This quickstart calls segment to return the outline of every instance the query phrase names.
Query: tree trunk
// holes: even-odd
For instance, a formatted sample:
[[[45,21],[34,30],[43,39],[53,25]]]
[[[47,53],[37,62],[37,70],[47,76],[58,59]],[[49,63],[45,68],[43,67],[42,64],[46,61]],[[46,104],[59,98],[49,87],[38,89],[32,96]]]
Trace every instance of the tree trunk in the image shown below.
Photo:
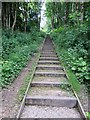
[[[6,3],[6,27],[8,30],[8,22],[9,24],[8,19],[8,3]]]
[[[84,3],[82,1],[81,6],[81,24],[83,22],[84,16]]]
[[[52,25],[52,29],[54,29],[54,16],[52,16],[51,25]]]
[[[26,34],[27,28],[26,30],[27,24],[26,20],[25,19],[25,23],[24,30]]]
[[[69,12],[69,4],[71,3],[67,2],[66,3],[66,15],[65,24],[69,23],[68,22]]]
[[[1,15],[2,17],[2,11],[1,13],[2,9],[2,2],[0,2],[0,26],[2,29],[2,20]]]
[[[8,15],[9,14],[8,16],[9,18],[8,17],[9,21],[8,19],[9,24],[8,22],[9,25],[8,26],[10,30],[11,22],[11,10],[10,12],[11,8],[10,10],[11,4],[9,4],[9,9],[8,7],[9,11]]]
[[[16,9],[15,12],[14,21],[12,27],[12,32],[13,32],[15,27],[16,21]]]

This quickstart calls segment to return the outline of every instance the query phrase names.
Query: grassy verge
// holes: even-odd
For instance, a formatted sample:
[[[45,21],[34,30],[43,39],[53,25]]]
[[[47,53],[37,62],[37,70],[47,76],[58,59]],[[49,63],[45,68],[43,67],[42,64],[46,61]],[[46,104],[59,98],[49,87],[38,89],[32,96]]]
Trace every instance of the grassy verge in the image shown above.
[[[66,74],[68,75],[68,78],[69,82],[74,90],[77,92],[81,91],[80,90],[80,84],[75,75],[70,69],[67,65],[65,60],[66,56],[67,58],[68,56],[65,51],[61,50],[58,50],[58,48],[55,44],[56,52],[61,62],[62,66],[64,66]]]
[[[31,69],[29,73],[24,80],[23,84],[20,89],[19,92],[18,99],[17,97],[19,103],[20,102],[21,102],[25,94],[25,92],[30,81],[31,82],[32,81],[32,77],[34,73],[37,63],[39,57],[39,53],[36,54],[36,59],[32,64]]]

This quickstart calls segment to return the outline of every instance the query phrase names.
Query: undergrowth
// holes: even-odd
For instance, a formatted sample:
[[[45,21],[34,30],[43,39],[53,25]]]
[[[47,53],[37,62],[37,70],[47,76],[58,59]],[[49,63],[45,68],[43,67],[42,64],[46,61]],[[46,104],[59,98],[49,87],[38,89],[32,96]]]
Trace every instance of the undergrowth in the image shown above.
[[[76,27],[64,26],[66,27],[61,27],[58,29],[53,30],[50,35],[51,35],[51,37],[54,41],[57,49],[57,53],[58,52],[60,57],[63,59],[64,63],[67,68],[67,70],[71,70],[66,72],[68,72],[68,73],[71,77],[72,81],[71,81],[75,88],[75,85],[77,89],[76,79],[78,79],[79,83],[83,83],[87,84],[88,88],[90,88],[90,83],[89,85],[90,79],[90,58],[89,60],[90,54],[90,38],[89,40],[88,35],[90,28],[89,30],[88,26],[83,24],[84,25],[81,25]],[[74,75],[75,73],[75,76],[72,75],[72,71]]]
[[[61,58],[61,53],[63,53],[65,52],[61,51],[59,52],[57,48],[56,51],[60,60],[61,62],[62,60],[62,64],[65,68],[65,72],[67,73],[68,77],[68,79],[72,88],[77,92],[81,91],[80,90],[80,84],[76,77],[72,71],[72,70],[69,69],[65,61],[65,59],[64,57],[66,57],[67,57],[67,55],[65,56],[65,53],[64,56],[63,58],[62,56]]]
[[[2,75],[0,83],[0,87],[4,88],[5,87],[14,81],[14,80],[17,76],[21,70],[27,63],[30,58],[37,52],[39,47],[42,42],[44,37],[45,37],[45,34],[43,32],[37,31],[36,30],[32,31],[29,33],[22,33],[18,31],[16,31],[12,34],[10,30],[3,30],[2,33],[2,43],[3,49],[2,54],[2,58],[1,62],[2,66]]]

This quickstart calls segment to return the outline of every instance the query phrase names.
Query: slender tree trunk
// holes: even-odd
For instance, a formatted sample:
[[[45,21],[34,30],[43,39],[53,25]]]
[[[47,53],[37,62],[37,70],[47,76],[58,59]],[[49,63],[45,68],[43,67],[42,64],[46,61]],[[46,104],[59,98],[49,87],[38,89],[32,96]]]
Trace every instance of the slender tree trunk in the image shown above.
[[[81,24],[83,22],[84,16],[84,3],[82,1],[81,6]]]
[[[8,26],[10,30],[11,20],[11,11],[10,10],[11,4],[9,4],[9,6],[8,10],[9,10],[8,16],[8,20],[9,24],[8,22],[9,25]]]
[[[54,16],[52,16],[51,25],[52,23],[52,29],[54,29]]]
[[[69,2],[66,2],[66,18],[65,23],[67,24],[68,23],[69,11]]]
[[[8,3],[6,3],[6,27],[8,30],[8,22],[9,24],[8,19]]]
[[[2,14],[2,2],[0,2],[0,26],[2,29],[2,16],[1,18]]]
[[[15,12],[14,21],[12,27],[12,32],[13,32],[15,27],[16,21],[16,9]]]
[[[26,26],[27,28],[27,23],[25,18],[25,24],[24,31],[26,32],[27,31]]]
[[[9,11],[9,29],[10,29],[10,21],[12,20],[10,19],[10,11]],[[10,10],[10,9],[9,9]]]
[[[27,29],[27,11],[25,11],[24,15],[25,23],[24,30],[26,33]]]

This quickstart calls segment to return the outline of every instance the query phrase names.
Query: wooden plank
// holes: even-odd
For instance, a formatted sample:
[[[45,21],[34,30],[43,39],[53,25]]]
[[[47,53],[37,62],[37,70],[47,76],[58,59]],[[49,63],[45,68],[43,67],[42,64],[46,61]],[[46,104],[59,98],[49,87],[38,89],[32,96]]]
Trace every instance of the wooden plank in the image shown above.
[[[53,87],[51,86],[56,87],[60,87],[62,85],[66,85],[67,87],[70,86],[69,83],[65,82],[49,82],[45,81],[47,82],[40,81],[42,82],[34,81],[31,83],[31,87],[51,87],[49,86]]]
[[[57,72],[53,73],[54,72],[37,72],[39,71],[35,72],[35,76],[45,76],[58,77],[65,77],[67,75],[65,73],[61,73]]]
[[[50,60],[46,61],[47,60],[43,61],[45,60],[41,60],[37,63],[42,64],[59,64],[61,62],[57,61],[48,61]]]
[[[44,69],[53,70],[51,69],[56,70],[63,70],[63,67],[59,65],[58,66],[56,65],[48,66],[50,65],[39,65],[38,64],[37,69],[41,70],[39,69]]]
[[[29,97],[30,96],[26,97],[25,104],[28,105],[45,105],[57,107],[67,107],[72,108],[76,106],[77,105],[77,101],[75,97],[52,97],[48,96],[50,97],[46,96],[48,97],[44,96],[46,97],[42,96],[31,96]]]

